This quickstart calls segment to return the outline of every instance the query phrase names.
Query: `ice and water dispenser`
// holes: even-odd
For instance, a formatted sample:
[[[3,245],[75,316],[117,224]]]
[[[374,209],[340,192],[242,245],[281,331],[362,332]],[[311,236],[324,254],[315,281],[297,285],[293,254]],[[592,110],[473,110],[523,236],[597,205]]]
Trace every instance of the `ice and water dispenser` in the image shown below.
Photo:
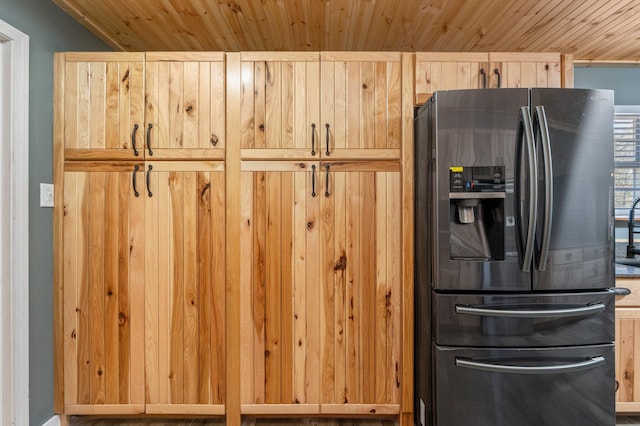
[[[451,166],[449,170],[450,238],[450,253],[451,259],[486,261],[491,260],[504,260],[505,254],[505,245],[504,241],[505,225],[504,203],[505,199],[505,166],[485,166],[477,167]]]

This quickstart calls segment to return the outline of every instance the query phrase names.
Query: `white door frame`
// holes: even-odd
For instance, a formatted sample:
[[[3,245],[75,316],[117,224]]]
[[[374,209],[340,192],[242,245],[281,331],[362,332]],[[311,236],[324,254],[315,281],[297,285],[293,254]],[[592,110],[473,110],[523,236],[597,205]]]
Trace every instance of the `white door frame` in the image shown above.
[[[29,37],[0,19],[0,41],[3,53],[0,58],[2,70],[2,96],[0,101],[4,102],[1,109],[3,128],[0,134],[3,138],[7,136],[8,140],[2,140],[0,160],[0,174],[3,178],[0,182],[1,205],[2,211],[0,229],[2,245],[0,252],[0,343],[3,349],[0,362],[1,424],[10,425],[29,425],[29,228],[29,181],[28,177],[29,165],[28,151],[29,143]]]

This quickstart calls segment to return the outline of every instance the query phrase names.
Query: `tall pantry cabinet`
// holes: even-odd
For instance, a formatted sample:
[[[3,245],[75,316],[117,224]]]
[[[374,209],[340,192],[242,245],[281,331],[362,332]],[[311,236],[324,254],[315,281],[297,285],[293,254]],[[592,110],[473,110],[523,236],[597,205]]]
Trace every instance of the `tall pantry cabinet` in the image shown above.
[[[224,414],[224,236],[225,226],[224,131],[224,54],[154,55],[119,53],[68,53],[56,55],[54,178],[57,188],[54,215],[56,288],[55,293],[56,412],[68,414]]]
[[[412,270],[412,233],[414,54],[391,53],[290,52],[180,53],[141,53],[63,53],[55,56],[54,182],[57,186],[54,213],[55,267],[55,412],[70,415],[225,416],[227,424],[239,424],[243,416],[395,417],[403,424],[412,424]]]
[[[401,97],[401,58],[399,53],[287,53],[251,52],[240,54],[239,128],[227,127],[240,139],[239,204],[240,300],[241,412],[247,414],[363,415],[378,414],[395,415],[399,413],[401,328],[400,319],[401,269],[401,216],[389,213],[401,211],[400,149],[402,120]]]

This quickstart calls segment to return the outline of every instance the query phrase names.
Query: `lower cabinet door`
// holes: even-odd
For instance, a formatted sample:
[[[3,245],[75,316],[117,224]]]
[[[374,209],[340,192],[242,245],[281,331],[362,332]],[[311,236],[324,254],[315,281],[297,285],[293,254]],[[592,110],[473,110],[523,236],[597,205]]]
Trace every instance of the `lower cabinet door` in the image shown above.
[[[464,348],[433,346],[435,389],[434,393],[435,425],[483,426],[510,425],[534,426],[545,425],[571,426],[576,425],[615,425],[614,344],[549,348],[540,349],[524,348]]]
[[[63,236],[64,244],[63,321],[64,409],[66,414],[136,414],[144,412],[144,256],[143,197],[136,197],[132,181],[142,181],[143,173],[134,171],[134,165],[113,165],[97,167],[75,162],[64,171],[64,203]]]
[[[243,413],[249,415],[323,415],[341,417],[381,415],[391,416],[399,414],[400,388],[400,282],[401,278],[400,175],[397,162],[341,162],[331,163],[274,161],[266,163],[245,161],[241,178],[241,307],[241,396]]]
[[[225,377],[224,337],[225,275],[225,185],[223,164],[214,162],[194,163],[172,161],[147,164],[145,170],[145,232],[146,238],[145,267],[145,335],[146,414],[158,414],[224,415]]]

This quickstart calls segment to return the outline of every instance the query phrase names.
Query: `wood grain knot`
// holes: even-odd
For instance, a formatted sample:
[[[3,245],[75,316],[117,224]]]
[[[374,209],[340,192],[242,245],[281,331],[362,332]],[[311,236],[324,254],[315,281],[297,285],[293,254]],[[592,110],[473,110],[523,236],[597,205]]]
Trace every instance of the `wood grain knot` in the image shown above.
[[[314,223],[315,222],[311,221],[309,223],[308,221],[306,228],[307,226],[307,230],[312,230],[314,227]]]
[[[218,143],[219,142],[219,138],[214,134],[212,134],[210,140],[211,145],[215,147]]]
[[[305,169],[306,168],[306,164],[304,163],[299,163],[299,167],[302,169]]]
[[[191,113],[193,110],[193,106],[191,105],[187,105],[185,109],[185,110],[187,113]]]
[[[118,317],[118,322],[120,326],[123,326],[126,322],[127,321],[126,316],[123,312],[119,312]]]
[[[207,182],[204,187],[202,191],[201,192],[201,199],[204,199],[207,192],[210,188],[211,184],[208,182]]]
[[[345,255],[343,254],[342,254],[335,264],[334,267],[334,271],[345,270],[347,265],[347,259]]]
[[[130,72],[130,71],[131,70],[127,69],[121,81],[123,83],[127,82],[129,78]]]
[[[236,14],[242,12],[241,6],[238,3],[234,2],[228,2],[227,5],[232,12]]]

